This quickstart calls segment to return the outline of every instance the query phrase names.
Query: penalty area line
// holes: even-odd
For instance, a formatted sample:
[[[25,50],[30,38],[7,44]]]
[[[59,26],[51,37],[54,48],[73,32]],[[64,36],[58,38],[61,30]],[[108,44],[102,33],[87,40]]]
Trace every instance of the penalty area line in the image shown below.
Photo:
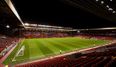
[[[23,39],[22,41],[17,52],[14,56],[12,60],[12,62],[17,60],[14,58],[16,58],[18,53],[21,53],[19,51],[22,49],[20,48],[24,41]],[[16,45],[16,47],[17,47],[17,46]]]

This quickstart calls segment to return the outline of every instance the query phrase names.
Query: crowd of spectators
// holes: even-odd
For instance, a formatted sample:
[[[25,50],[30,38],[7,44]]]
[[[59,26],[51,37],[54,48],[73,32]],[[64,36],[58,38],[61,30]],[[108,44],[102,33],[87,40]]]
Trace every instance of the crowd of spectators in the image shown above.
[[[57,37],[65,37],[69,36],[68,33],[60,32],[23,32],[22,36],[28,38],[44,38]]]
[[[79,35],[74,35],[76,36],[84,38],[93,38],[106,40],[115,40],[116,38],[115,38],[111,36],[103,36],[95,35],[91,35],[87,34],[89,35],[85,34],[87,35],[83,34],[77,34]]]
[[[0,57],[4,56],[8,51],[9,49],[13,47],[13,45],[15,45],[18,41],[20,39],[13,37],[9,37],[1,35],[0,38]]]

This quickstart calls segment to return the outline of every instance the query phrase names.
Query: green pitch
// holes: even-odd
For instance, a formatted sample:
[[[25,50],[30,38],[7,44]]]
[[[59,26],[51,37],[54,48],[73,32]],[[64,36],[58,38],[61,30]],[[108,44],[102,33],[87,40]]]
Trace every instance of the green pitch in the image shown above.
[[[51,56],[57,55],[61,53],[69,52],[75,50],[79,50],[87,48],[96,46],[101,45],[103,45],[109,42],[108,40],[104,40],[90,39],[86,39],[78,37],[69,37],[65,38],[41,38],[35,39],[37,38],[31,39],[26,39],[22,40],[12,52],[4,62],[3,62],[5,65],[10,64],[15,64],[17,63],[30,61],[35,60],[42,58],[48,57]]]

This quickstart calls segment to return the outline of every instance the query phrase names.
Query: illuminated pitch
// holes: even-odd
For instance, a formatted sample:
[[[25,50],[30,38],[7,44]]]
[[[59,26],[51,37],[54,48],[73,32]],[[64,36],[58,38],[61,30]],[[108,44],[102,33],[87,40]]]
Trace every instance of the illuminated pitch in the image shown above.
[[[76,51],[83,49],[93,47],[100,45],[104,45],[110,42],[111,41],[105,40],[101,40],[93,38],[89,39],[78,37],[67,37],[65,38],[42,38],[36,39],[38,38],[30,39],[25,39],[21,41],[9,56],[3,63],[6,65],[11,64],[15,64],[25,62],[27,62],[40,59],[43,58],[49,57],[51,56],[55,56],[61,54],[63,54],[67,52],[73,52],[74,50],[78,50]]]

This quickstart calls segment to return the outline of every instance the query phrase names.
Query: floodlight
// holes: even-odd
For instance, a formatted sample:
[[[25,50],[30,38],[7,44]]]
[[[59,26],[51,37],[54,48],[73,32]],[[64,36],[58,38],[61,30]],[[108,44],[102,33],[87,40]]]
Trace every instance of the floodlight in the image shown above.
[[[104,1],[101,1],[101,4],[104,4]]]
[[[107,10],[111,11],[110,10],[112,11],[114,9],[110,8]]]
[[[107,8],[109,8],[109,5],[106,5]]]
[[[95,0],[98,1],[100,0]]]
[[[113,11],[113,13],[116,13],[116,11]]]
[[[8,25],[6,25],[6,28],[10,28],[10,26]]]
[[[23,25],[28,26],[29,26],[29,23],[26,23]]]
[[[77,32],[80,33],[79,29]]]

